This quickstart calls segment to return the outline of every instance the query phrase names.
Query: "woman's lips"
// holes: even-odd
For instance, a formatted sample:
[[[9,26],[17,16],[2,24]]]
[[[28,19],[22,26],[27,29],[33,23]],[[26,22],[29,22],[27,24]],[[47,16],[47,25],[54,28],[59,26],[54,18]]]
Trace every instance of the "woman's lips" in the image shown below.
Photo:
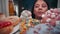
[[[43,13],[44,12],[37,12],[36,14],[41,16]]]

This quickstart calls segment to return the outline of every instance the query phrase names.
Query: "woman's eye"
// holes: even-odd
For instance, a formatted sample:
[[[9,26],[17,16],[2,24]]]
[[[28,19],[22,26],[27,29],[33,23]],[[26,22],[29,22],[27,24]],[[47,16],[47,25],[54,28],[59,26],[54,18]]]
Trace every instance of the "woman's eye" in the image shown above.
[[[35,8],[38,8],[40,6],[35,6]]]
[[[47,6],[42,6],[44,8]]]

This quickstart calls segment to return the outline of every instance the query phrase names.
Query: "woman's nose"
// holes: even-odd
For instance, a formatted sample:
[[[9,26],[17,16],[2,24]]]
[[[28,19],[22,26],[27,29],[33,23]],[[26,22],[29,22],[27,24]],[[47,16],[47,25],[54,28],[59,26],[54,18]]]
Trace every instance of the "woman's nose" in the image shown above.
[[[42,7],[39,7],[39,10],[42,10]]]

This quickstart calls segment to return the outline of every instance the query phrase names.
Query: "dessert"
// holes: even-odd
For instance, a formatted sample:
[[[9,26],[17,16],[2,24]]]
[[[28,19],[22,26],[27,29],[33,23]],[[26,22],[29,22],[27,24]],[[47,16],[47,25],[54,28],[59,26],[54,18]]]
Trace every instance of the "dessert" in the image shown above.
[[[22,12],[20,18],[32,18],[31,15],[31,11],[25,10],[23,11]]]
[[[36,19],[29,19],[27,24],[25,19],[24,18],[20,24],[20,32],[21,30],[20,34],[26,34],[27,30],[29,30],[30,27],[34,28],[34,26],[39,24],[39,21]]]
[[[17,16],[10,16],[6,18],[6,20],[11,21],[13,24],[13,26],[17,25],[20,21],[19,17]]]
[[[26,28],[26,23],[25,19],[21,22],[20,26],[20,30],[21,30],[20,34],[26,34],[27,26]]]
[[[0,34],[8,34],[12,32],[13,28],[12,22],[8,21],[0,21]]]

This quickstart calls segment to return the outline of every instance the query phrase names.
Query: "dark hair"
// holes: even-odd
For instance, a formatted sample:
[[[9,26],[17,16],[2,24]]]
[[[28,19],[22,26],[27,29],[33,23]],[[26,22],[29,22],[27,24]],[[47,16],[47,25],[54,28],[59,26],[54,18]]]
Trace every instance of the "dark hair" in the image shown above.
[[[33,12],[34,10],[34,4],[39,0],[34,0],[34,3],[33,4],[31,14],[32,12],[32,18],[35,18],[35,16]],[[47,0],[42,0],[45,1],[48,7],[48,9],[50,9],[49,6],[49,4]]]

